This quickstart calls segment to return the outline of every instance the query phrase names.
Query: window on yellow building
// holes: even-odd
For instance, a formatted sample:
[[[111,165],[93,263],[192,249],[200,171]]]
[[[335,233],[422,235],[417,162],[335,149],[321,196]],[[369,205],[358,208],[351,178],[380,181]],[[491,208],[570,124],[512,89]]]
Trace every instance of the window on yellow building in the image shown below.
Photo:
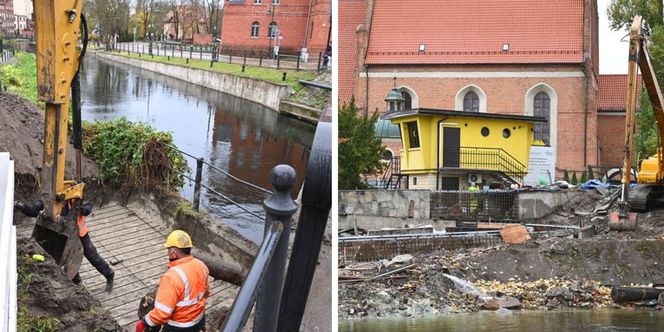
[[[479,112],[479,100],[478,96],[475,92],[469,91],[464,97],[464,99],[463,110],[467,112]]]
[[[410,122],[406,123],[408,129],[409,143],[409,148],[419,148],[420,146],[419,135],[418,131],[417,122]]]
[[[534,99],[534,116],[538,117],[542,117],[546,119],[548,123],[536,123],[534,126],[534,140],[542,140],[546,145],[550,145],[550,129],[549,125],[550,109],[550,98],[548,94],[544,92],[539,92]]]

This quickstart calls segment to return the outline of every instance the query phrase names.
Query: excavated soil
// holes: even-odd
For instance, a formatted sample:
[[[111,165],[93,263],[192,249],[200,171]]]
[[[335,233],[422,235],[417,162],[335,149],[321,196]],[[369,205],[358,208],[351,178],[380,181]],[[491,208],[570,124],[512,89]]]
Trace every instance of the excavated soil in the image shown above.
[[[107,311],[103,309],[100,303],[91,297],[87,290],[82,286],[75,285],[68,279],[50,256],[38,245],[31,239],[19,239],[17,249],[19,274],[22,280],[19,291],[20,303],[24,304],[28,315],[32,317],[55,317],[59,322],[54,330],[61,331],[123,331]],[[31,257],[35,254],[45,255],[46,259],[42,262],[33,261]]]
[[[41,171],[44,130],[44,112],[35,105],[16,95],[5,92],[0,92],[0,151],[9,151],[15,163],[16,183],[16,199],[31,200],[37,198]],[[73,146],[69,144],[67,148],[66,167],[67,178],[73,178],[75,174],[75,154]],[[93,178],[98,172],[98,167],[91,161],[83,157],[82,170],[83,178]]]

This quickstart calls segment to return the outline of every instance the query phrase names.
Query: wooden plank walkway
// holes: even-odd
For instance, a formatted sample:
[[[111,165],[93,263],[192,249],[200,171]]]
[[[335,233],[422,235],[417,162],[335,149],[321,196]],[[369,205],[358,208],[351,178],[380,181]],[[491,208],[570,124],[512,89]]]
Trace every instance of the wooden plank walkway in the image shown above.
[[[163,244],[169,231],[157,220],[145,220],[128,208],[112,202],[95,210],[86,220],[90,230],[90,236],[100,255],[111,265],[115,272],[114,288],[110,293],[105,291],[105,278],[84,258],[80,270],[80,274],[84,285],[88,290],[111,314],[125,329],[133,331],[137,318],[137,312],[140,299],[159,283],[159,279],[167,269],[168,258]],[[210,286],[211,296],[208,300],[206,311],[226,305],[230,307],[239,288],[223,281],[214,281],[210,277]],[[24,236],[30,236],[32,229],[24,228],[18,231]]]

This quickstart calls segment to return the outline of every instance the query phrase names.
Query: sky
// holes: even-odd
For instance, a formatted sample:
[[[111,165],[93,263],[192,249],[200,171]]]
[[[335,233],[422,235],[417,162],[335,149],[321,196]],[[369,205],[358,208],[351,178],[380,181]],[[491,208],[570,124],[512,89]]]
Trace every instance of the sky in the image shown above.
[[[598,0],[599,28],[599,32],[600,74],[627,74],[629,38],[624,38],[624,42],[619,41],[627,35],[628,31],[612,31],[609,27],[608,17],[606,11],[611,0]]]

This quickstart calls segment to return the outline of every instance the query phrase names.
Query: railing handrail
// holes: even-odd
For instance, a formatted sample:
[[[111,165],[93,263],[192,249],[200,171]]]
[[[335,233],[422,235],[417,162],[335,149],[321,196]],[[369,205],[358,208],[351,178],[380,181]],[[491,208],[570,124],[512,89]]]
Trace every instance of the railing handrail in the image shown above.
[[[463,146],[462,145],[461,149],[467,148],[471,149],[484,150],[495,150],[500,152],[498,153],[505,154],[509,159],[507,160],[511,160],[517,163],[522,169],[526,169],[526,166],[508,152],[505,150],[501,148],[483,147]]]
[[[283,224],[279,222],[275,221],[269,227],[258,251],[253,264],[246,276],[244,281],[228,314],[220,331],[229,332],[241,331],[247,321],[249,315],[252,310],[255,299],[256,299],[259,287],[263,284],[266,273],[271,262],[283,231]]]
[[[9,152],[0,152],[0,331],[16,331],[16,326],[17,296],[16,289],[17,285],[16,256],[16,228],[13,224],[14,178],[14,161],[10,160]]]

